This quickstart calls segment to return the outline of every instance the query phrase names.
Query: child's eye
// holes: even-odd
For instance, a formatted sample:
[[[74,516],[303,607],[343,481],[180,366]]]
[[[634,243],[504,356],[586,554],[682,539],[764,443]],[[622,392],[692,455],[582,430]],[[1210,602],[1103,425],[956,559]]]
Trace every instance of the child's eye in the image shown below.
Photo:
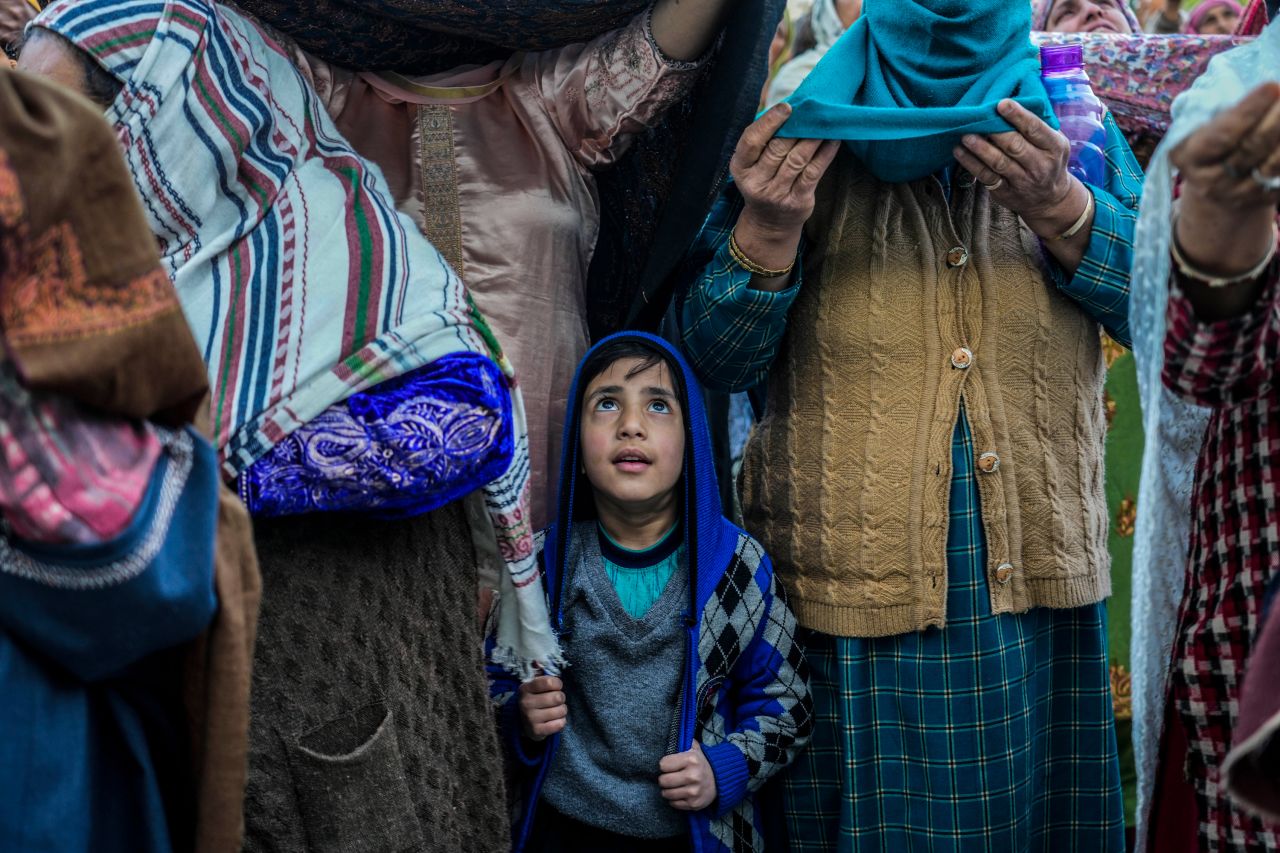
[[[618,407],[617,401],[610,398],[604,398],[597,402],[596,409],[598,411],[616,411]]]
[[[660,400],[653,400],[650,404],[650,409],[655,412],[660,413],[667,414],[671,412],[671,406],[666,401]]]

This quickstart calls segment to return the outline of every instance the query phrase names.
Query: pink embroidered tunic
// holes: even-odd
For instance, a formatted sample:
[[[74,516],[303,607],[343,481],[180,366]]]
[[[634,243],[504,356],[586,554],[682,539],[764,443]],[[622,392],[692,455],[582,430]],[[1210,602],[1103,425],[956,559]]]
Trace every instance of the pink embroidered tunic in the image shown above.
[[[634,138],[688,91],[700,65],[666,59],[653,39],[647,12],[625,27],[585,43],[419,78],[345,71],[298,52],[296,56],[343,133],[361,153],[381,166],[403,212],[409,214],[463,278],[514,364],[523,390],[528,418],[535,525],[544,527],[553,508],[568,390],[575,368],[589,346],[585,288],[601,218],[593,172],[617,162]]]

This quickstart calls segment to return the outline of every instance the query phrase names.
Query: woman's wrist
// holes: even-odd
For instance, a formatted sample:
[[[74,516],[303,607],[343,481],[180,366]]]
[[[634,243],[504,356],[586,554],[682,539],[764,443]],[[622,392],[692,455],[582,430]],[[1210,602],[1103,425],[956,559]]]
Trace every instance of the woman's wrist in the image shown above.
[[[1061,200],[1038,214],[1022,216],[1025,222],[1037,236],[1046,241],[1053,241],[1076,229],[1070,236],[1074,237],[1082,233],[1088,233],[1087,223],[1080,223],[1081,217],[1087,215],[1091,206],[1090,202],[1091,192],[1083,183],[1072,177],[1068,188]]]
[[[1227,278],[1242,274],[1256,266],[1259,260],[1270,251],[1275,240],[1276,209],[1271,206],[1243,209],[1236,205],[1220,205],[1212,199],[1197,193],[1192,186],[1184,186],[1175,223],[1173,237],[1185,262],[1209,275]]]
[[[803,231],[803,225],[792,228],[771,228],[760,223],[748,209],[740,216],[733,233],[737,246],[746,257],[759,266],[777,270],[789,270],[795,261]]]

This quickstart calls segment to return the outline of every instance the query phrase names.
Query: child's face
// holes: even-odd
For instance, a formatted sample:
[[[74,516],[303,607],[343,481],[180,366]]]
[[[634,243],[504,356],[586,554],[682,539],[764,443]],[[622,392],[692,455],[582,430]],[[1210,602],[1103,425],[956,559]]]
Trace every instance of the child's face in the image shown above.
[[[590,382],[584,394],[580,437],[583,466],[598,500],[608,500],[622,510],[642,511],[661,508],[673,498],[675,488],[683,473],[685,441],[684,415],[667,365],[660,363],[632,376],[627,376],[644,359],[626,358],[615,362],[605,371]]]

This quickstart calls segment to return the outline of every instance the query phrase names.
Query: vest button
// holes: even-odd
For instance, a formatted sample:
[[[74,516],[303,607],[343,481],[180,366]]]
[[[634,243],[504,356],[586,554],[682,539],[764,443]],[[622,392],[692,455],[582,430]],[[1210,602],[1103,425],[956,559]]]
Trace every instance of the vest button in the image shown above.
[[[980,472],[988,474],[998,472],[1000,465],[1000,460],[998,455],[993,452],[987,452],[980,455],[978,459],[978,468]]]
[[[948,266],[952,268],[957,268],[966,264],[969,259],[969,254],[965,248],[961,246],[957,246],[948,252],[946,258]]]
[[[959,369],[967,369],[971,366],[973,359],[973,353],[968,347],[960,347],[953,351],[951,358],[951,363],[954,368]]]
[[[995,578],[998,583],[1002,585],[1007,585],[1015,571],[1013,564],[1005,563],[996,568]]]

